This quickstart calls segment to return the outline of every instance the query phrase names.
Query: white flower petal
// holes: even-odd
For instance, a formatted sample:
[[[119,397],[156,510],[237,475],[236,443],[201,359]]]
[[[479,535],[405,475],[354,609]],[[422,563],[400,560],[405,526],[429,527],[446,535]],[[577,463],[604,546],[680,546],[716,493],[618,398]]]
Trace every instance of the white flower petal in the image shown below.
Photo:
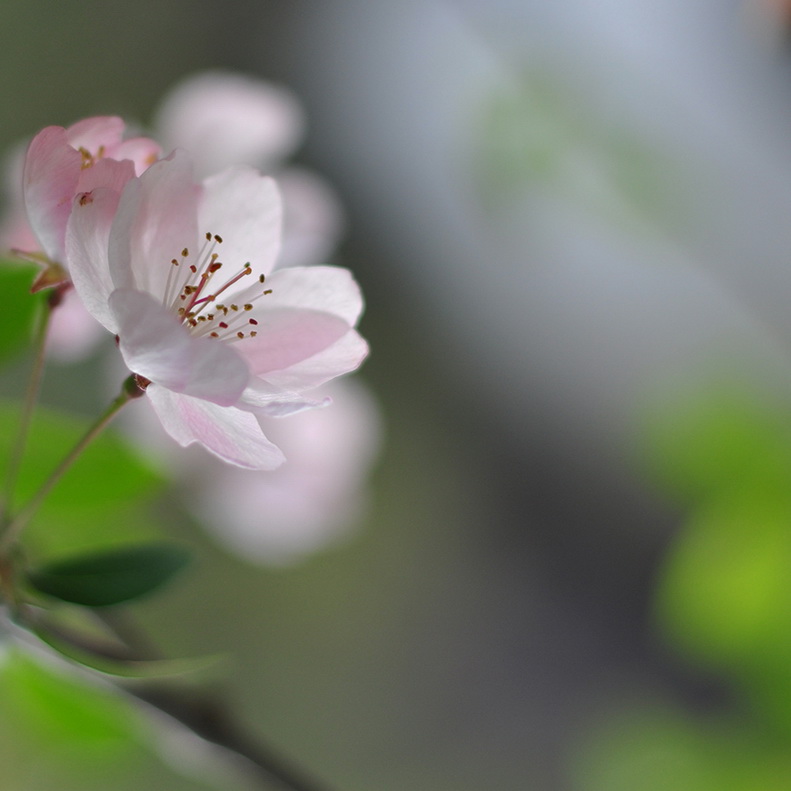
[[[350,326],[355,325],[361,315],[364,304],[360,288],[349,270],[340,267],[326,266],[313,266],[311,267],[296,267],[274,271],[267,279],[265,287],[273,291],[258,304],[264,308],[269,309],[286,307],[313,310],[334,315],[342,319]]]
[[[146,392],[164,428],[176,442],[184,446],[197,442],[226,462],[250,469],[268,470],[275,469],[285,460],[281,451],[265,437],[253,414],[231,407],[222,407],[206,401],[170,391],[152,384]]]
[[[112,333],[118,333],[118,326],[115,317],[108,304],[109,297],[114,288],[110,274],[108,255],[108,241],[119,198],[118,193],[111,189],[98,189],[77,200],[68,222],[66,233],[66,258],[73,284],[87,310]]]
[[[198,251],[195,246],[198,239],[197,222],[197,205],[200,189],[193,181],[191,161],[185,153],[176,151],[167,159],[155,163],[138,179],[131,181],[123,191],[110,239],[110,262],[112,279],[118,288],[133,288],[148,292],[159,299],[163,297],[172,259],[179,259],[184,248],[188,249],[194,259]]]
[[[236,167],[227,169],[205,180],[203,184],[204,189],[199,208],[199,230],[202,235],[207,232],[220,235],[224,242],[216,250],[225,267],[223,271],[230,275],[249,262],[255,275],[268,274],[272,270],[280,250],[282,219],[281,200],[277,186],[271,178],[263,176],[257,171],[247,167]]]
[[[119,348],[130,370],[169,390],[208,400],[218,405],[229,406],[237,402],[248,382],[249,374],[246,364],[231,346],[206,338],[194,338],[172,313],[146,293],[123,288],[110,294],[109,303],[118,324]]]

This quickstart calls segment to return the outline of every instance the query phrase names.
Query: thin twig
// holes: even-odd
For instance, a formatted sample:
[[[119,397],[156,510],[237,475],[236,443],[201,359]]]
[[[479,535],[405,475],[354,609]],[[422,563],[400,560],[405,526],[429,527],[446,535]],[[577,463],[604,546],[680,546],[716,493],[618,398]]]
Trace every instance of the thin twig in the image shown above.
[[[230,752],[233,756],[243,758],[253,777],[262,783],[261,788],[270,789],[274,786],[293,791],[331,791],[328,786],[308,776],[299,768],[247,733],[231,714],[224,700],[197,687],[185,687],[181,689],[167,685],[163,682],[141,684],[137,682],[122,683],[124,690],[137,699],[163,713],[199,737]]]
[[[224,699],[215,693],[197,686],[177,685],[161,681],[129,681],[121,683],[122,688],[130,695],[166,715],[199,737],[230,752],[233,756],[243,758],[252,776],[264,783],[264,788],[271,788],[273,783],[291,791],[330,791],[329,787],[306,775],[301,769],[249,734],[232,715]],[[97,609],[95,615],[117,638],[124,642],[137,659],[162,660],[163,655],[126,609]]]

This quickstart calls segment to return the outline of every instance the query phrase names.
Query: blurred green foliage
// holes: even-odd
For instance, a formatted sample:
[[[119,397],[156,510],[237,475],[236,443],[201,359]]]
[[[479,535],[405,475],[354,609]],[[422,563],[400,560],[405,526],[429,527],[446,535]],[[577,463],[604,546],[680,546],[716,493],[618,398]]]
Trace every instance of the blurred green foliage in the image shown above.
[[[642,436],[645,465],[654,481],[684,508],[682,522],[659,571],[655,594],[656,624],[673,649],[705,673],[716,674],[732,688],[736,702],[731,711],[706,719],[652,705],[638,709],[627,705],[593,736],[578,769],[577,786],[585,791],[690,789],[696,791],[772,791],[791,788],[791,412],[747,390],[726,386],[713,386],[665,400],[647,415]]]
[[[130,508],[139,515],[141,499],[156,492],[162,482],[155,472],[113,431],[105,431],[87,449],[56,485],[43,505],[30,530],[32,546],[46,553],[73,552],[97,546],[109,546],[123,540],[150,537],[151,531],[144,526],[148,519],[138,517],[136,528],[127,517]],[[15,505],[20,507],[33,495],[86,430],[87,421],[40,406],[36,411],[27,442],[15,494]],[[0,402],[0,478],[4,476],[20,413],[20,404]]]

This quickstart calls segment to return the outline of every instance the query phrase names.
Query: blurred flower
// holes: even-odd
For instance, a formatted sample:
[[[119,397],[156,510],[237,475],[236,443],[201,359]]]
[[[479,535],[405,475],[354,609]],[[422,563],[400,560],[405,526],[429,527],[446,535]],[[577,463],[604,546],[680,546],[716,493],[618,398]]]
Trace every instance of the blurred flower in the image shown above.
[[[187,149],[195,158],[197,176],[204,177],[236,164],[248,164],[267,171],[296,150],[304,134],[304,115],[298,99],[288,90],[254,78],[227,72],[210,71],[192,75],[169,91],[155,115],[154,127],[166,151],[178,147]]]
[[[355,378],[343,378],[320,389],[320,395],[333,398],[329,408],[308,411],[291,420],[270,421],[266,432],[283,450],[288,461],[275,471],[257,472],[227,465],[196,449],[180,449],[167,438],[151,411],[143,406],[125,413],[122,423],[132,440],[170,475],[174,475],[177,486],[184,494],[184,507],[224,547],[248,561],[276,566],[297,562],[309,553],[343,539],[363,516],[367,506],[366,480],[381,443],[381,420],[375,400],[365,386]]]
[[[304,136],[304,113],[296,96],[286,89],[259,79],[229,72],[209,71],[188,77],[168,93],[155,116],[154,129],[166,148],[185,147],[195,159],[198,176],[209,175],[231,165],[248,164],[276,177],[282,193],[284,222],[280,266],[301,266],[325,262],[337,244],[343,229],[343,213],[332,188],[316,174],[301,168],[283,167],[283,160],[295,150]]]
[[[166,431],[183,447],[196,441],[227,462],[254,469],[271,469],[282,463],[283,455],[263,434],[256,418],[284,416],[320,404],[303,393],[359,366],[368,348],[354,328],[362,309],[361,292],[348,271],[330,267],[294,268],[272,272],[278,252],[281,204],[273,181],[248,168],[232,168],[195,185],[188,156],[178,151],[126,184],[121,192],[102,186],[79,197],[68,223],[67,252],[74,283],[87,309],[118,339],[120,351],[129,369],[139,376]],[[230,264],[231,276],[218,273]]]

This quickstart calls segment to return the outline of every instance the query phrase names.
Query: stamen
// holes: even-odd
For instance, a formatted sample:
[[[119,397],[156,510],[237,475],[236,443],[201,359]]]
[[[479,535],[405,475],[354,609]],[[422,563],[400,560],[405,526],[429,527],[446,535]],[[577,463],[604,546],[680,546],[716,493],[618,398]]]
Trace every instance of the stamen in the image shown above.
[[[215,249],[216,245],[223,243],[223,237],[207,230],[197,256],[188,264],[189,248],[183,247],[180,258],[171,259],[165,289],[163,304],[171,306],[184,324],[197,336],[207,336],[230,342],[256,336],[256,330],[244,330],[246,326],[258,327],[258,321],[253,318],[247,318],[245,314],[253,310],[256,300],[272,292],[269,288],[241,305],[236,303],[217,303],[218,297],[254,271],[248,261],[240,269],[209,294],[207,285],[223,266]],[[265,281],[265,275],[261,274],[257,279],[262,285]]]

